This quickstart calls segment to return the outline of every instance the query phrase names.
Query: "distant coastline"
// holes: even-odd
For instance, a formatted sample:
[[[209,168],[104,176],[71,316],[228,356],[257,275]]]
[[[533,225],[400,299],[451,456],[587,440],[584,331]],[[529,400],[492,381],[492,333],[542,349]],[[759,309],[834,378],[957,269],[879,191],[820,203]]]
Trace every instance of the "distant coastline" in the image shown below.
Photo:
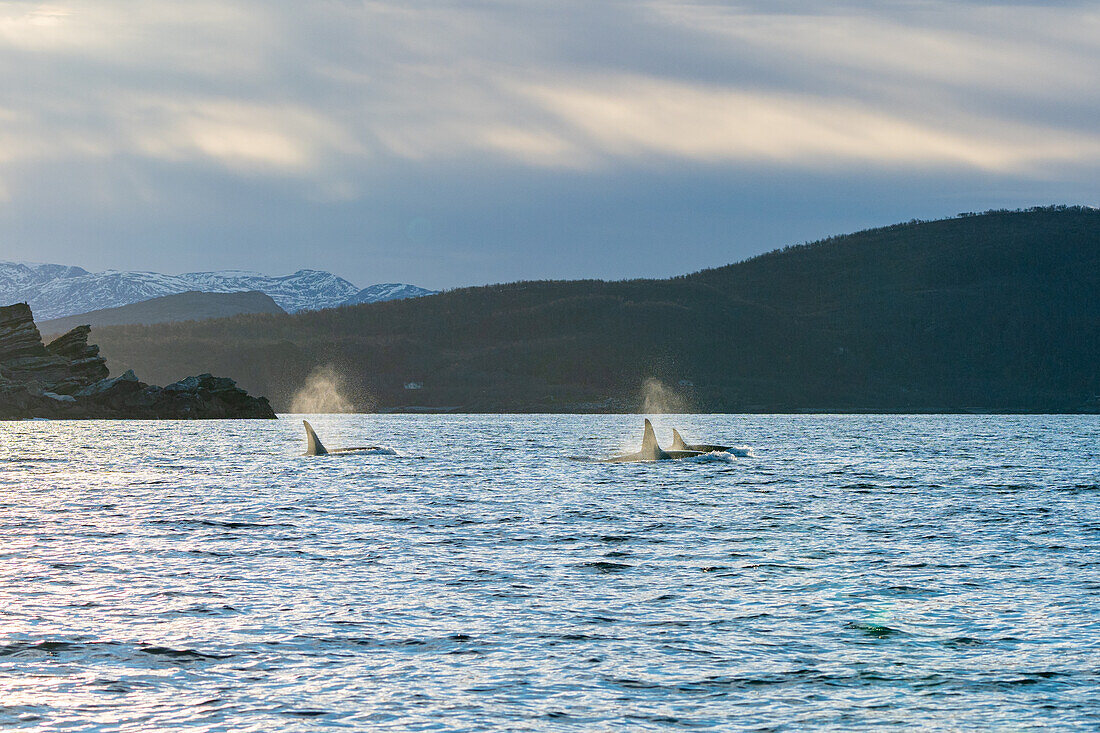
[[[277,411],[286,412],[304,387],[323,371],[325,388],[309,392],[325,403],[361,412],[628,412],[929,414],[950,413],[1100,413],[1100,210],[1060,206],[965,215],[938,221],[914,221],[778,250],[740,263],[665,280],[524,282],[460,289],[421,298],[286,315],[254,315],[204,322],[108,327],[96,334],[110,362],[166,382],[197,371],[230,374],[251,392],[268,395]]]

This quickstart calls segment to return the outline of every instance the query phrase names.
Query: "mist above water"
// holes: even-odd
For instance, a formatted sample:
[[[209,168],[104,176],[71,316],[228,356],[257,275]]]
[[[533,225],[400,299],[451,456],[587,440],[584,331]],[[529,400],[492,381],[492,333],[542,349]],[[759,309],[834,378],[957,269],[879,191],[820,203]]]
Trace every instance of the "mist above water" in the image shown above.
[[[304,385],[296,391],[290,402],[290,413],[322,413],[326,414],[355,412],[352,403],[345,395],[346,381],[330,364],[315,369],[307,378]]]
[[[645,414],[680,414],[691,412],[690,403],[684,396],[671,389],[655,378],[649,378],[644,382],[641,392],[641,406],[640,413]]]

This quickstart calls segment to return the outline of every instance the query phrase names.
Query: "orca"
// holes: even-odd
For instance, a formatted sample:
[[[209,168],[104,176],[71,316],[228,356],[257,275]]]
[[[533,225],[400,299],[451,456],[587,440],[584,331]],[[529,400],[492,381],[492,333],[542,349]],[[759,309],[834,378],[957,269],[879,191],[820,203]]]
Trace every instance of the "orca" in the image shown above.
[[[639,452],[611,457],[602,461],[608,463],[643,462],[679,459],[702,455],[700,451],[677,449],[665,451],[658,444],[653,427],[649,419],[645,419],[645,428],[642,445]]]
[[[372,446],[345,448],[329,450],[323,445],[308,421],[303,420],[303,424],[305,429],[307,442],[306,456],[313,456],[333,454],[343,454],[370,451],[377,451],[382,449],[378,446]]]
[[[701,453],[720,452],[728,452],[732,450],[732,446],[726,446],[706,444],[686,444],[677,430],[673,428],[673,442],[672,447],[674,450],[687,451],[696,451]]]

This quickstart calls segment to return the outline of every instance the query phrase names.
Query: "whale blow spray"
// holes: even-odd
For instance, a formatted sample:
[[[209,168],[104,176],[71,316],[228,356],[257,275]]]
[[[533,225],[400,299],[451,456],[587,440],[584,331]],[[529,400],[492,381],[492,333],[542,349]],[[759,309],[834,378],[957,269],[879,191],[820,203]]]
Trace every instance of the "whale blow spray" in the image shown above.
[[[667,387],[660,381],[654,378],[649,378],[643,384],[641,394],[641,406],[640,413],[645,414],[682,414],[690,411],[688,400],[680,394]]]
[[[330,364],[315,369],[307,378],[304,385],[295,393],[291,401],[290,409],[291,413],[353,413],[353,404],[343,395],[344,380]]]

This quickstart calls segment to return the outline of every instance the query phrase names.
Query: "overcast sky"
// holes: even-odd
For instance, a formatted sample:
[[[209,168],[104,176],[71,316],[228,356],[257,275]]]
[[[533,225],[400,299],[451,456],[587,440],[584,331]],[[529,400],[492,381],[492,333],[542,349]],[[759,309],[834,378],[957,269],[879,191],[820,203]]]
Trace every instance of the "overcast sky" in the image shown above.
[[[397,280],[435,288],[532,278],[664,276],[720,265],[787,244],[906,219],[948,216],[963,211],[1053,203],[1100,204],[1100,2],[994,2],[782,0],[732,3],[625,0],[353,0],[25,1],[0,2],[0,259],[59,262],[94,269],[135,269],[167,272],[235,268],[282,274],[301,268],[330,269],[360,285]]]

